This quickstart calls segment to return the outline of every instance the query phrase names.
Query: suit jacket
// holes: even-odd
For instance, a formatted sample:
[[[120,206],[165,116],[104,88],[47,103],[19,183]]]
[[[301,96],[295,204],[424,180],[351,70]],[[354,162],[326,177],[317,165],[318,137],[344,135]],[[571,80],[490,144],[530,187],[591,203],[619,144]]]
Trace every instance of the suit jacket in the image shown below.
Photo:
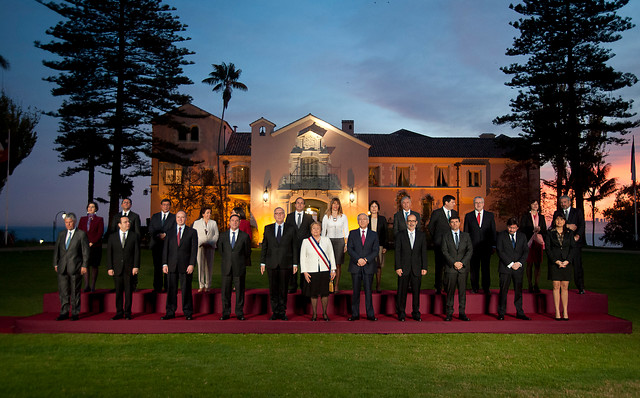
[[[530,212],[526,212],[522,217],[520,223],[520,231],[526,235],[527,240],[532,239],[534,227],[532,218]],[[546,221],[544,215],[538,212],[538,225],[540,228],[540,234],[544,238],[546,234],[547,230]]]
[[[306,272],[311,273],[328,271],[337,269],[332,244],[330,238],[320,236],[319,245],[322,250],[319,254],[318,253],[308,238],[302,242],[300,254],[300,268],[301,272]],[[326,258],[330,264],[328,269],[323,259],[322,251],[324,251]]]
[[[435,247],[442,247],[442,239],[445,234],[451,232],[451,228],[446,214],[442,207],[441,208],[434,210],[431,215],[427,228],[429,231],[434,243]],[[452,208],[451,212],[451,216],[458,216],[458,212]]]
[[[379,214],[378,215],[378,219],[376,232],[378,235],[380,246],[382,246],[386,249],[390,248],[389,247],[387,236],[387,232],[388,228],[387,221],[385,217]],[[371,226],[371,215],[369,215],[369,226]]]
[[[107,263],[108,269],[114,270],[115,276],[131,275],[132,269],[140,267],[140,238],[137,233],[130,229],[127,234],[124,247],[122,247],[121,240],[121,231],[119,230],[110,235],[107,242]]]
[[[162,264],[168,266],[169,272],[176,273],[185,273],[189,265],[196,265],[198,242],[197,232],[193,228],[183,225],[182,237],[179,246],[177,240],[177,225],[167,232],[163,249],[163,257]]]
[[[566,229],[562,244],[559,241],[557,233],[554,228],[547,232],[545,239],[545,249],[547,253],[549,266],[559,260],[562,261],[569,261],[569,263],[573,264],[575,249],[576,251],[577,244],[574,239],[574,235],[573,231]]]
[[[300,244],[298,242],[296,232],[296,228],[283,222],[282,238],[279,243],[276,238],[276,223],[265,225],[263,236],[260,264],[265,264],[267,268],[274,269],[278,267],[283,268],[291,268],[298,264]]]
[[[93,219],[90,225],[88,230],[87,228],[88,216],[81,217],[77,225],[77,228],[85,232],[86,232],[89,242],[95,245],[102,243],[102,237],[104,233],[104,223],[103,218],[96,215],[94,215]]]
[[[141,232],[141,223],[140,216],[136,213],[132,211],[129,211],[128,217],[130,221],[130,231],[134,231],[140,238],[142,237]],[[121,211],[112,217],[111,227],[108,234],[119,231],[118,223],[120,222],[120,218],[123,216],[123,212]]]
[[[413,249],[411,246],[408,231],[400,232],[395,238],[395,270],[402,269],[403,273],[403,276],[407,276],[411,273],[415,276],[421,276],[421,270],[428,270],[427,253],[427,247],[426,234],[416,228],[414,244]]]
[[[364,246],[362,243],[360,232],[360,228],[350,231],[347,243],[347,250],[350,257],[348,272],[353,273],[358,273],[361,267],[357,266],[357,259],[364,258],[368,261],[364,267],[365,274],[374,274],[378,268],[374,259],[378,256],[379,250],[379,241],[377,233],[368,228],[366,233]]]
[[[231,234],[231,230],[228,230],[221,233],[218,242],[218,248],[221,255],[221,274],[224,276],[231,276],[238,277],[246,275],[246,267],[251,265],[251,244],[249,234],[238,229],[237,232],[235,245],[232,249],[230,238]]]
[[[298,242],[301,246],[303,240],[311,236],[310,227],[311,223],[314,221],[312,215],[304,213],[302,219],[301,224],[299,229],[297,226],[297,221],[295,217],[295,211],[288,214],[285,221],[285,225],[291,226],[295,229]]]
[[[586,241],[585,232],[585,223],[584,212],[580,211],[575,208],[571,207],[570,209],[569,216],[566,221],[566,224],[575,224],[577,227],[576,231],[573,231],[574,235],[579,235],[580,237],[577,243],[576,247],[580,247],[584,246]],[[559,214],[564,214],[563,210],[559,209],[554,212],[553,219]]]
[[[216,244],[219,238],[219,232],[217,224],[214,220],[209,220],[208,224],[205,225],[204,219],[200,218],[193,223],[192,228],[196,230],[198,238],[198,244],[199,248],[201,245],[208,244],[212,249],[216,249]]]
[[[484,210],[482,220],[482,225],[478,225],[477,219],[474,210],[466,214],[464,220],[464,231],[469,233],[472,243],[474,253],[478,255],[490,255],[492,250],[496,245],[496,227],[494,213]]]
[[[453,235],[450,228],[449,233],[442,235],[442,251],[446,262],[445,265],[445,272],[453,273],[458,272],[469,272],[470,262],[473,252],[473,247],[470,236],[467,232],[460,231],[460,240],[458,249],[456,249]],[[464,267],[460,270],[457,270],[453,267],[455,262],[462,262]]]
[[[89,241],[86,233],[80,229],[76,228],[72,236],[68,249],[65,249],[66,239],[68,231],[65,229],[59,233],[54,249],[53,265],[58,267],[57,273],[62,275],[65,271],[69,274],[73,274],[80,273],[80,267],[88,267],[89,255]]]
[[[514,249],[508,231],[503,231],[498,234],[496,245],[496,248],[499,260],[499,267],[498,269],[499,273],[507,273],[513,271],[507,267],[511,262],[518,262],[522,264],[522,267],[513,272],[522,272],[528,255],[528,240],[524,232],[517,231],[515,235],[516,239],[516,245]]]
[[[157,236],[162,233],[166,233],[177,228],[175,214],[169,213],[163,227],[162,222],[162,212],[159,212],[152,215],[149,224],[149,232],[151,237],[150,248],[153,249],[161,250],[165,242]]]
[[[394,236],[398,234],[398,232],[407,230],[407,224],[404,215],[404,210],[401,210],[394,214],[394,223],[393,230]],[[410,214],[416,215],[417,221],[416,229],[421,229],[421,218],[419,213],[412,210],[411,209]]]

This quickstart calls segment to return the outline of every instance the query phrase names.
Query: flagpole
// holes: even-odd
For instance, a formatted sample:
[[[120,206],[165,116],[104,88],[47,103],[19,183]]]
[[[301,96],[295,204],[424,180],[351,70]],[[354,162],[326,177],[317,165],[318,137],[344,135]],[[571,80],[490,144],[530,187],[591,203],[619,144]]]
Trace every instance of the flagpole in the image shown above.
[[[636,181],[636,176],[635,153],[635,136],[633,136],[632,141],[631,164],[631,169],[633,188],[634,210],[634,241],[637,247],[638,241],[638,221],[637,204]]]
[[[10,164],[10,138],[11,132],[9,128],[8,132],[7,151],[7,173],[5,185],[6,200],[5,219],[5,247],[8,246],[8,226],[9,204],[9,186]]]

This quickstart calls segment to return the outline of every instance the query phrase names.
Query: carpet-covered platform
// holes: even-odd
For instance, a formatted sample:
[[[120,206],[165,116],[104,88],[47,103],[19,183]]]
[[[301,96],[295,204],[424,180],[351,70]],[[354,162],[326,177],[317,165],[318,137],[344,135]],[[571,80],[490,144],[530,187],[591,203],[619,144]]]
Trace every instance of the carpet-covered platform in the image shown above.
[[[571,290],[569,299],[570,321],[554,321],[553,299],[551,291],[544,291],[537,294],[523,293],[523,306],[525,313],[533,319],[527,321],[516,319],[512,291],[508,300],[507,315],[503,321],[496,320],[498,292],[494,291],[489,295],[467,293],[466,313],[471,319],[470,323],[457,319],[457,298],[453,322],[444,322],[445,295],[438,295],[432,290],[424,290],[420,293],[422,317],[422,322],[417,322],[408,317],[406,322],[399,322],[395,315],[395,291],[385,291],[374,294],[374,307],[379,321],[372,322],[362,318],[354,322],[347,321],[350,312],[351,294],[347,291],[331,295],[329,305],[330,323],[320,320],[312,323],[310,301],[298,293],[289,295],[288,306],[288,321],[270,321],[268,290],[264,289],[247,290],[244,309],[246,321],[238,321],[233,314],[230,320],[219,320],[222,308],[220,292],[216,290],[205,293],[194,293],[194,319],[188,322],[181,313],[181,300],[179,295],[177,319],[162,321],[167,295],[145,290],[134,293],[132,320],[110,320],[115,313],[115,294],[107,290],[82,294],[80,321],[55,321],[60,306],[57,293],[45,294],[43,301],[43,313],[29,317],[19,318],[5,317],[0,319],[0,332],[7,333],[385,333],[632,333],[632,322],[608,315],[608,303],[606,295],[591,292],[581,295]],[[411,313],[409,296],[407,303],[407,314]],[[361,314],[365,313],[363,297],[361,303]]]

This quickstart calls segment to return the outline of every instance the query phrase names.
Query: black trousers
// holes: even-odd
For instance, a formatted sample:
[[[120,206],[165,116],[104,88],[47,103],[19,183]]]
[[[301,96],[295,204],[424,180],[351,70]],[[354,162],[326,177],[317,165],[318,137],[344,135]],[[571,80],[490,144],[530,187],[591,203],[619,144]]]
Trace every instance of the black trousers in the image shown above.
[[[166,306],[166,314],[170,316],[175,315],[177,308],[177,300],[178,282],[180,283],[182,295],[182,307],[185,316],[191,316],[193,313],[193,308],[192,285],[193,274],[181,273],[176,272],[174,273],[170,272],[167,277],[168,284]]]
[[[420,315],[420,292],[422,275],[416,276],[411,273],[398,277],[398,283],[396,303],[396,311],[399,317],[404,317],[406,314],[406,304],[409,285],[411,286],[412,292],[412,316]]]
[[[458,289],[459,313],[460,316],[465,315],[466,301],[466,284],[468,271],[463,268],[461,271],[455,270],[445,272],[445,281],[447,297],[446,300],[446,311],[447,315],[452,315],[454,311],[453,307],[454,305],[454,296],[456,288]]]
[[[443,274],[444,268],[446,261],[443,254],[440,246],[434,246],[435,262],[435,279],[434,288],[438,291],[442,290],[443,286]]]
[[[580,290],[584,290],[584,273],[582,263],[582,254],[581,256],[582,249],[577,247],[574,256],[573,266],[574,272],[574,280],[576,287]]]
[[[162,244],[156,244],[152,250],[152,256],[153,260],[154,272],[153,287],[154,291],[159,292],[163,290],[167,291],[168,287],[167,274],[163,274],[163,264],[162,262],[163,248]]]
[[[286,315],[287,296],[289,280],[293,272],[292,268],[284,268],[279,267],[275,268],[267,268],[270,291],[270,298],[272,313],[278,316],[282,316]]]
[[[235,312],[237,317],[243,316],[244,312],[245,286],[245,281],[246,275],[236,277],[231,275],[229,276],[222,275],[222,282],[221,291],[223,308],[222,313],[223,316],[229,316],[231,312],[232,282],[236,289],[236,301]]]
[[[116,297],[116,315],[125,315],[130,316],[131,314],[132,301],[133,281],[133,275],[127,273],[126,269],[121,276],[114,276],[115,291]],[[123,306],[123,294],[124,296],[124,309]]]
[[[524,315],[522,304],[522,285],[523,281],[524,267],[522,267],[516,271],[512,270],[508,270],[507,272],[499,274],[500,285],[500,289],[498,311],[498,315],[506,315],[507,297],[511,281],[513,281],[514,289],[514,304],[516,309],[517,315]]]
[[[476,256],[474,248],[474,253],[472,256],[470,263],[470,274],[471,286],[473,290],[479,290],[480,286],[480,273],[482,273],[482,289],[487,293],[489,292],[491,283],[490,270],[491,252],[484,252],[480,251]]]
[[[364,285],[366,313],[368,318],[373,318],[375,314],[372,302],[372,292],[373,274],[366,274],[364,271],[364,267],[358,267],[361,269],[356,273],[351,273],[353,285],[352,304],[352,317],[360,317],[359,309],[360,305],[360,299],[361,285]]]
[[[73,315],[79,315],[80,311],[80,303],[81,289],[83,278],[80,272],[72,274],[66,272],[62,274],[58,273],[58,289],[61,306],[60,315],[69,314],[70,308]]]

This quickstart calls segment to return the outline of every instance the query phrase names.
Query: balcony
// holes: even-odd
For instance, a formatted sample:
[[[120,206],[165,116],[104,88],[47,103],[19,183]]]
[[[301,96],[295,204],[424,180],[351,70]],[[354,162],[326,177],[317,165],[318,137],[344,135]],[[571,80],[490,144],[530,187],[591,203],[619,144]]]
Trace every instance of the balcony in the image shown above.
[[[278,189],[287,190],[341,190],[341,185],[340,180],[336,174],[318,175],[298,175],[291,174],[281,178]]]
[[[246,195],[250,194],[250,183],[248,182],[230,182],[229,185],[229,194],[234,195],[246,194]]]

